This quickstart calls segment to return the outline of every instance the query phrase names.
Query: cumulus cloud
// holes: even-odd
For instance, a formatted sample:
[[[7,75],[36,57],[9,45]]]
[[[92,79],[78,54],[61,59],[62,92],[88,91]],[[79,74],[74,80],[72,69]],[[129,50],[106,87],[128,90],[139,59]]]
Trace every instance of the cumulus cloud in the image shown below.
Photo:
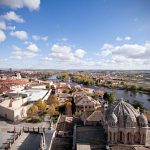
[[[27,32],[23,31],[14,31],[10,32],[10,35],[15,37],[21,40],[27,40],[28,39],[28,35]]]
[[[30,44],[27,48],[29,51],[34,52],[38,52],[39,50],[39,49],[36,44],[32,44],[34,43]]]
[[[141,44],[126,44],[114,46],[114,45],[105,44],[103,45],[99,54],[100,57],[101,55],[101,59],[106,58],[103,60],[109,60],[109,62],[117,68],[117,65],[124,67],[121,69],[128,69],[130,67],[134,69],[137,67],[142,67],[146,69],[146,67],[149,68],[148,65],[150,66],[150,61],[149,63],[150,57],[150,43],[148,42],[145,43],[140,45]],[[108,64],[108,62],[105,63]]]
[[[114,47],[110,44],[104,44],[102,48],[101,49],[101,53],[102,57],[106,57],[111,54],[111,49]]]
[[[24,21],[22,17],[18,15],[13,11],[9,11],[11,12],[7,12],[5,15],[1,15],[0,18],[4,20],[10,21],[14,21],[18,23],[23,23]],[[12,0],[12,2],[13,2],[13,1]]]
[[[51,47],[51,51],[49,55],[51,57],[54,59],[61,61],[69,61],[74,59],[74,56],[71,50],[71,47],[67,46],[63,46],[55,44]]]
[[[111,55],[115,56],[114,55],[124,56],[128,58],[135,58],[133,59],[139,58],[141,59],[150,58],[150,55],[148,55],[150,51],[150,43],[148,42],[146,42],[146,43],[142,45],[138,44],[126,44],[114,46],[113,45],[105,46],[109,44],[105,44],[102,46],[100,54],[104,54],[106,50],[106,54],[108,50],[109,51],[108,55],[105,56]]]
[[[122,55],[130,58],[134,58],[141,57],[142,59],[142,56],[140,55],[142,55],[146,52],[146,48],[145,45],[131,44],[125,44],[123,45],[114,47],[112,50],[112,54],[117,55]]]
[[[0,31],[0,42],[1,42],[5,41],[6,37],[5,33],[1,30]]]
[[[40,0],[1,0],[0,3],[1,6],[5,6],[9,7],[13,9],[17,9],[21,8],[26,7],[30,10],[35,10],[39,9],[40,5]]]
[[[77,49],[74,54],[77,58],[83,58],[85,56],[86,52],[82,49]]]
[[[32,58],[38,55],[39,48],[38,48],[36,44],[31,44],[27,46],[25,50],[24,50],[21,48],[14,45],[12,47],[12,54],[11,52],[12,56],[10,57],[18,59],[28,58]]]
[[[46,42],[48,40],[48,36],[44,36],[34,35],[33,34],[32,39],[35,41],[41,40]]]
[[[74,49],[70,46],[62,45],[58,44],[54,44],[54,46],[53,44],[50,50],[50,52],[48,56],[49,57],[44,57],[42,60],[46,62],[49,61],[53,60],[57,63],[58,62],[64,63],[65,65],[65,66],[70,64],[70,65],[75,62],[76,63],[82,62],[81,61],[84,57],[86,53],[86,51],[82,49],[78,49],[72,50]]]

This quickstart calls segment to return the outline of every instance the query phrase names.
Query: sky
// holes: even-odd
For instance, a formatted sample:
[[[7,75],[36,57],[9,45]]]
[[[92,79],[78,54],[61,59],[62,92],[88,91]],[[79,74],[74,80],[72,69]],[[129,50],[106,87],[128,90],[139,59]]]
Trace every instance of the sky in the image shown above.
[[[150,70],[150,0],[73,0],[0,0],[0,68],[29,69],[95,69],[118,70]]]

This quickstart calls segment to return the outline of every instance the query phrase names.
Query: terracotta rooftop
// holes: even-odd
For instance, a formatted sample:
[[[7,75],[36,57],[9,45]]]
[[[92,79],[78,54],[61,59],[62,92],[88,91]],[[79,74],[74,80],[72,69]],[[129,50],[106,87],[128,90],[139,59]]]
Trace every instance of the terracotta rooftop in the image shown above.
[[[21,85],[29,83],[28,82],[24,80],[0,80],[0,84],[7,85]]]
[[[0,94],[5,93],[3,92],[8,92],[13,91],[9,89],[11,88],[6,87],[2,87],[1,89],[0,87]]]

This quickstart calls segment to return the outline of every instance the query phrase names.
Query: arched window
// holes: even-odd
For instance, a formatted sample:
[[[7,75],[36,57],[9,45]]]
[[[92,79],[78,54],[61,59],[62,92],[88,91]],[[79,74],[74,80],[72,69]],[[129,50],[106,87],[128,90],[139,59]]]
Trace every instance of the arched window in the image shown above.
[[[131,144],[132,142],[132,134],[131,133],[127,133],[127,143]]]
[[[113,137],[113,138],[116,143],[116,135],[115,137],[116,134],[114,132]]]
[[[134,136],[134,140],[135,144],[140,144],[140,138],[141,140],[140,133],[138,132],[136,132]]]
[[[112,141],[111,132],[110,133],[110,143]]]
[[[142,144],[145,144],[145,140],[146,136],[147,135],[143,134],[142,139]]]
[[[122,131],[120,131],[119,134],[119,140],[122,144],[123,142],[124,135]]]

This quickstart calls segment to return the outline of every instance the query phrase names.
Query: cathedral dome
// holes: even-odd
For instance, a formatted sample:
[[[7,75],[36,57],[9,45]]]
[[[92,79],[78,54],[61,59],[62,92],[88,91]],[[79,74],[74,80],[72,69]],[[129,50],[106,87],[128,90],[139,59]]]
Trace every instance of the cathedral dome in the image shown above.
[[[148,121],[146,117],[142,112],[138,118],[139,118],[139,125],[142,127],[146,127],[148,125]]]
[[[119,128],[120,127],[135,127],[137,124],[137,118],[140,114],[138,110],[136,110],[133,106],[126,102],[122,99],[118,101],[108,108],[107,112],[106,113],[107,117],[106,115],[106,119],[109,123],[109,117],[112,116],[110,115],[115,116],[113,114],[115,114],[116,118],[114,116],[113,118],[113,119],[115,118],[115,122],[117,120]]]
[[[111,114],[110,115],[108,118],[108,122],[110,126],[115,126],[116,125],[118,120],[114,112]]]

